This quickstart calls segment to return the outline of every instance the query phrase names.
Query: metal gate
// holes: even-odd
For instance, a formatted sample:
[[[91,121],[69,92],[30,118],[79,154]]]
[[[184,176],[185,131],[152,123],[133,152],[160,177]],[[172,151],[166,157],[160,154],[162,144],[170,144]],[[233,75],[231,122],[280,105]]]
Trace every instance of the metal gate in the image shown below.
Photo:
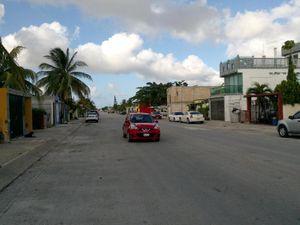
[[[214,99],[210,99],[211,101],[211,110],[210,108],[211,112],[211,119],[214,120],[220,120],[224,121],[224,98],[216,98]]]
[[[24,107],[23,96],[19,96],[11,94],[9,94],[9,102],[10,122],[10,137],[12,138],[20,136],[24,135],[23,134],[23,109]]]

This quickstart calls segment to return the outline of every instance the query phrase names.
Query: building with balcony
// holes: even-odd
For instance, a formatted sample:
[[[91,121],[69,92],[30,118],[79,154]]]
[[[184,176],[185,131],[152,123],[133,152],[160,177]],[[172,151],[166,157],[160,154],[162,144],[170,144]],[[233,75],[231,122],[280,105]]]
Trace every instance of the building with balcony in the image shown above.
[[[288,71],[288,58],[268,58],[264,57],[260,58],[250,57],[242,57],[238,56],[234,58],[220,63],[220,77],[224,79],[224,84],[220,87],[213,88],[211,91],[210,106],[210,119],[223,120],[233,122],[241,122],[244,118],[243,114],[247,109],[246,99],[244,96],[249,88],[252,87],[255,82],[262,84],[266,84],[273,90],[282,80],[286,80]],[[293,56],[294,65],[296,66],[295,72],[300,74],[300,58]],[[297,55],[300,51],[299,42],[295,47],[295,51],[288,52]]]

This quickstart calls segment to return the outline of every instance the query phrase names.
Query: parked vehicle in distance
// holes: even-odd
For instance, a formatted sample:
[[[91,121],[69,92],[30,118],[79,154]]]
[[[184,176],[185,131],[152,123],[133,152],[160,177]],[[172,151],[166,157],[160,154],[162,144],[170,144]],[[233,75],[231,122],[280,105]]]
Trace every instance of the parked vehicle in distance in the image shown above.
[[[89,111],[86,113],[85,122],[97,122],[98,124],[99,120],[99,115],[97,111]]]
[[[284,120],[279,120],[277,126],[277,130],[280,137],[287,137],[290,135],[296,134],[300,134],[300,110],[293,115],[294,116],[289,116],[288,119]]]
[[[177,122],[181,121],[181,117],[184,115],[183,112],[173,112],[175,113],[171,113],[169,116],[169,121]]]
[[[195,111],[187,111],[189,112],[185,112],[181,119],[181,122],[190,123],[204,123],[204,119],[205,121],[203,114],[199,113],[201,112]]]
[[[145,140],[160,141],[160,129],[158,123],[158,121],[155,121],[150,114],[146,113],[131,113],[127,115],[122,128],[123,132],[123,136],[124,138],[128,138],[128,142],[130,142],[136,140]]]
[[[158,111],[154,111],[156,112],[152,112],[151,115],[154,119],[162,119],[162,116],[160,112]]]

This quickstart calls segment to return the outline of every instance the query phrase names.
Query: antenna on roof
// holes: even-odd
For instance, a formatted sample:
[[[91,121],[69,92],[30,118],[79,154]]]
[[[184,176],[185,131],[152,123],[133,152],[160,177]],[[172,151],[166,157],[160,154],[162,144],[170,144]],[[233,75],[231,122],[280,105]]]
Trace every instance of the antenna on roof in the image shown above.
[[[277,58],[277,49],[278,48],[274,47],[274,58]]]

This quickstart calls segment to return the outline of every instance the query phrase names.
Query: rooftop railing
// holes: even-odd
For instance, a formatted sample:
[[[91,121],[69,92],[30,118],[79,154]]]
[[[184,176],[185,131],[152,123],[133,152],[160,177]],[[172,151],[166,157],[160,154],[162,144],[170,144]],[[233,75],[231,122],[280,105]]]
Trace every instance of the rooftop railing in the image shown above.
[[[220,76],[224,76],[230,74],[238,72],[238,69],[268,69],[266,68],[273,69],[283,69],[288,68],[288,62],[287,58],[266,58],[242,57],[237,56],[239,57],[220,63]],[[293,64],[297,67],[295,68],[300,68],[300,59],[295,59]]]

